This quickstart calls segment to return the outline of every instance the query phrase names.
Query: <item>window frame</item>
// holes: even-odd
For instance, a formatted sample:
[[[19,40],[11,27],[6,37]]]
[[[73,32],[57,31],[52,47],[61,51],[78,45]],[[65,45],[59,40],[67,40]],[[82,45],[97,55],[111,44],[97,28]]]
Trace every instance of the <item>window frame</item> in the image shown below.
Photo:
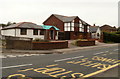
[[[33,35],[38,35],[38,29],[33,29]]]
[[[27,35],[27,29],[25,28],[21,28],[20,31],[20,35]]]
[[[45,30],[40,30],[40,34],[39,32],[40,35],[45,35]]]

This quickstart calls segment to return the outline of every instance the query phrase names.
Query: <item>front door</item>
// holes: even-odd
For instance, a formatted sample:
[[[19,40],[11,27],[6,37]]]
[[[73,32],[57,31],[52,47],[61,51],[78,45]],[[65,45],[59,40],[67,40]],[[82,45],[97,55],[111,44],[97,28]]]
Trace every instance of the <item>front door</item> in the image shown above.
[[[70,32],[65,32],[65,40],[70,40]]]
[[[54,31],[52,30],[50,30],[50,37],[52,41],[54,38]]]

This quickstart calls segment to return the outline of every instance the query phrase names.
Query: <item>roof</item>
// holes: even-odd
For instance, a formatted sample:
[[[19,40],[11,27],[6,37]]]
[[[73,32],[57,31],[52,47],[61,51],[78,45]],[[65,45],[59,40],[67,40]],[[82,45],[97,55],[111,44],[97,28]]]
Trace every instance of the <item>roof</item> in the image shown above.
[[[55,30],[59,30],[57,27],[53,26],[43,25],[39,25],[43,27],[43,29],[47,29],[54,28]]]
[[[55,14],[51,14],[53,15],[57,18],[63,22],[71,22],[76,18],[78,17],[81,21],[83,25],[89,25],[89,26],[91,25],[87,23],[81,19],[77,16],[67,16]]]
[[[4,28],[3,27],[3,31],[5,29],[7,29],[20,28],[24,28],[33,29],[44,29],[42,27],[36,24],[29,22],[22,22],[8,26]]]
[[[66,16],[54,14],[53,15],[59,19],[64,22],[70,22],[74,20],[77,16]]]
[[[100,27],[98,26],[90,26],[89,29],[90,32],[95,33],[96,33],[98,28]]]
[[[101,28],[105,28],[112,29],[116,29],[116,27],[113,27],[109,25],[104,25],[102,26],[101,27]]]

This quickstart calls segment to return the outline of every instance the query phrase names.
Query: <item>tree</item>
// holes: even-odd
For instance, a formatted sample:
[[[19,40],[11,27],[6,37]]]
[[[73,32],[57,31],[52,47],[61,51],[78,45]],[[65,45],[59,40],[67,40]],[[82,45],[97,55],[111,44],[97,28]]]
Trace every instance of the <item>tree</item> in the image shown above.
[[[117,31],[120,31],[120,27],[119,28],[118,26]]]
[[[17,24],[15,22],[11,23],[13,22],[9,22],[8,21],[7,26],[14,24]]]
[[[9,22],[6,24],[2,24],[4,23],[0,24],[0,26],[5,27],[9,26],[13,24],[16,24],[16,22]]]

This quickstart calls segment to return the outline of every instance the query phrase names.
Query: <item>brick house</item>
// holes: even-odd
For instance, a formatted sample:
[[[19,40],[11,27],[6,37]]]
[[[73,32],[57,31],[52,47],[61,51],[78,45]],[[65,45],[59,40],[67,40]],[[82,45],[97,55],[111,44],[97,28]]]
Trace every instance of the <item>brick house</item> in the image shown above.
[[[58,39],[63,40],[77,39],[80,38],[88,38],[88,32],[89,30],[88,29],[90,25],[84,21],[82,20],[77,16],[66,16],[54,14],[53,14],[42,23],[45,25],[49,25],[56,26],[59,30],[60,28],[58,35]]]
[[[116,27],[113,27],[109,25],[104,25],[100,27],[101,31],[104,32],[116,32],[117,31]]]

